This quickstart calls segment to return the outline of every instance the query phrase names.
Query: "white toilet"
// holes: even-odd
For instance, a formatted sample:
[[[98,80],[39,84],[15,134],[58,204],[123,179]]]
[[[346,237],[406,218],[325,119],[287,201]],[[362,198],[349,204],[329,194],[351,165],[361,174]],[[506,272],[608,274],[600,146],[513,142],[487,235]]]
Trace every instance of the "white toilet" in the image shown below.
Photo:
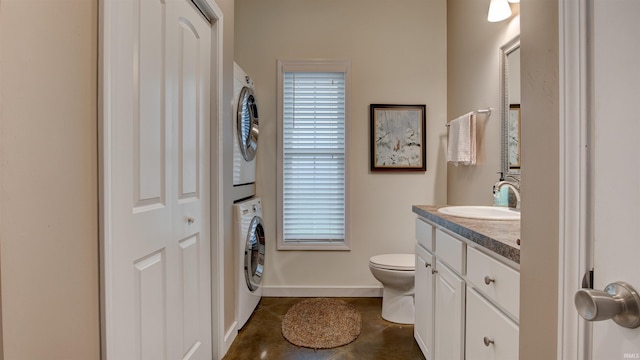
[[[382,318],[391,322],[403,324],[413,324],[415,311],[414,298],[415,258],[415,254],[383,254],[371,257],[369,263],[369,267],[374,277],[383,284]]]

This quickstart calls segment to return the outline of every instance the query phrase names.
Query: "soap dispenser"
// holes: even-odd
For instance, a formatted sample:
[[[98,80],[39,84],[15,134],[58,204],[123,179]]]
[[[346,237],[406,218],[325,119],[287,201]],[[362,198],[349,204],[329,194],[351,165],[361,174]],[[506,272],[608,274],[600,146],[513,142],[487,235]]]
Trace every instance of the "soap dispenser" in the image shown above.
[[[499,189],[494,189],[493,196],[494,194],[494,206],[503,206],[508,207],[509,203],[509,189],[507,186],[503,186]],[[505,179],[502,172],[500,172],[500,176],[499,181],[504,181]]]

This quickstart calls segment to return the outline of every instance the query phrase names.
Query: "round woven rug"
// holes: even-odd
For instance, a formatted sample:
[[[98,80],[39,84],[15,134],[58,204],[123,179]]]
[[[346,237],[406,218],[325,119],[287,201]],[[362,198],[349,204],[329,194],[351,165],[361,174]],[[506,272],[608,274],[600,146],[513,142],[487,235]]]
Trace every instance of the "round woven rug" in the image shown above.
[[[285,338],[294,345],[316,349],[327,349],[345,345],[353,341],[359,336],[361,328],[361,317],[358,311],[351,305],[341,300],[328,298],[310,298],[302,301],[292,306],[285,315],[282,322],[282,333]]]

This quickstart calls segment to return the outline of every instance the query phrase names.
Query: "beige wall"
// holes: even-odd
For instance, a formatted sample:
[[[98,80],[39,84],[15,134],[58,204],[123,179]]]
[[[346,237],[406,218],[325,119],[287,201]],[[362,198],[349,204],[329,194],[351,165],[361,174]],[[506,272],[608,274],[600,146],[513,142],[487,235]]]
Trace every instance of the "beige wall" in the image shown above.
[[[443,156],[446,113],[446,1],[404,0],[401,5],[381,0],[326,0],[236,0],[235,60],[254,79],[261,112],[260,147],[258,153],[257,193],[264,199],[264,220],[268,242],[264,287],[320,287],[372,287],[379,285],[368,270],[368,258],[376,254],[394,252],[414,252],[414,218],[410,205],[418,204],[445,203],[446,169]],[[277,58],[290,59],[349,59],[352,63],[351,114],[348,138],[348,181],[349,224],[351,228],[351,252],[276,251],[276,62]],[[427,173],[369,173],[369,106],[373,103],[404,104],[427,104]]]
[[[52,359],[79,360],[99,359],[99,321],[97,165],[97,0],[44,1],[0,0],[0,223],[2,307],[2,321],[5,359],[34,360]]]
[[[555,359],[557,346],[557,336],[559,224],[559,85],[558,0],[523,0],[521,4],[522,12],[521,61],[522,71],[522,119],[535,119],[535,121],[522,121],[522,183],[522,220],[521,273],[520,360]]]
[[[500,154],[499,137],[500,131],[499,48],[521,30],[522,128],[522,188],[521,269],[520,360],[556,358],[557,340],[558,217],[559,136],[558,117],[558,5],[556,0],[543,1],[523,0],[521,5],[522,21],[517,17],[498,23],[489,23],[484,16],[488,4],[472,0],[448,0],[448,115],[453,117],[476,108],[491,106],[498,110],[480,130],[479,164],[474,167],[448,167],[448,203],[453,204],[488,204],[492,203],[491,186],[497,179],[496,173],[500,168]],[[512,5],[512,9],[519,13],[517,5]]]
[[[6,359],[90,359],[99,356],[99,340],[97,206],[97,108],[97,51],[98,1],[87,0],[38,2],[18,0],[0,0],[1,71],[0,122],[0,227],[3,315]],[[233,58],[234,0],[216,0],[223,13],[223,44],[224,118],[231,118],[231,100],[233,93]],[[222,203],[224,227],[221,247],[224,259],[233,259],[231,198],[232,144],[223,141],[223,196]],[[214,334],[227,331],[235,319],[235,269],[232,263],[225,261],[219,287],[225,295],[222,307],[222,329],[214,329]],[[223,134],[231,134],[231,122],[223,122]],[[42,347],[32,345],[39,342]]]
[[[458,166],[448,165],[447,186],[447,203],[454,205],[493,205],[492,185],[499,179],[501,147],[500,47],[518,35],[520,30],[519,4],[511,4],[514,15],[506,21],[491,23],[486,20],[488,1],[466,0],[447,0],[447,44],[448,74],[447,111],[449,120],[474,110],[490,107],[494,109],[491,116],[479,115],[478,119],[477,154],[477,166]]]
[[[352,113],[350,202],[353,231],[353,251],[345,253],[276,252],[271,241],[265,281],[266,285],[376,285],[366,266],[368,256],[386,251],[413,251],[413,228],[410,204],[446,202],[446,167],[444,160],[445,120],[475,108],[490,106],[498,109],[498,52],[489,53],[511,38],[508,22],[489,24],[476,14],[486,12],[486,4],[477,1],[448,0],[449,26],[445,24],[445,2],[406,1],[402,7],[386,8],[383,1],[238,0],[236,59],[255,78],[262,111],[262,126],[258,194],[265,199],[265,219],[269,238],[275,238],[275,58],[347,58],[353,61]],[[99,344],[96,116],[97,28],[97,1],[88,0],[48,1],[0,0],[0,265],[5,359],[99,359]],[[557,61],[557,1],[523,0],[523,75],[533,79],[523,84],[523,118],[537,118],[538,122],[523,123],[523,177],[521,359],[554,358],[556,345],[557,205]],[[426,103],[428,133],[428,171],[424,174],[372,174],[368,172],[368,105],[372,103]],[[499,147],[490,148],[491,136],[499,130],[499,119],[494,113],[485,130],[485,144],[477,170],[466,173],[449,168],[449,202],[488,203],[498,165]],[[228,329],[236,316],[231,203],[231,121],[224,123],[224,259],[224,329]],[[234,0],[219,0],[224,16],[224,117],[231,119],[232,65],[234,57]],[[445,33],[449,31],[449,78],[444,78],[447,71]],[[466,73],[466,54],[480,54]],[[476,43],[467,40],[477,33]],[[544,139],[545,147],[534,146]]]

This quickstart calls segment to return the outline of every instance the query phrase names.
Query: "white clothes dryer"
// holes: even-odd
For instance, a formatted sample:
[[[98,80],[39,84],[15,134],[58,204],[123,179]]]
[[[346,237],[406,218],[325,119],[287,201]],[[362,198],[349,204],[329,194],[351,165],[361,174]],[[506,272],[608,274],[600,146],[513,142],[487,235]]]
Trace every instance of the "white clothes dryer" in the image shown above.
[[[262,205],[260,197],[251,199],[234,205],[235,225],[235,236],[238,249],[237,254],[238,270],[237,274],[238,280],[237,284],[238,288],[237,296],[238,302],[237,310],[238,330],[242,328],[250,317],[261,299],[262,293],[261,283],[264,269],[265,253],[265,235],[262,223]]]
[[[234,145],[233,148],[233,174],[234,200],[245,198],[255,195],[256,167],[256,153],[258,145],[259,129],[259,118],[258,105],[254,91],[254,84],[251,78],[234,62],[233,132]]]

